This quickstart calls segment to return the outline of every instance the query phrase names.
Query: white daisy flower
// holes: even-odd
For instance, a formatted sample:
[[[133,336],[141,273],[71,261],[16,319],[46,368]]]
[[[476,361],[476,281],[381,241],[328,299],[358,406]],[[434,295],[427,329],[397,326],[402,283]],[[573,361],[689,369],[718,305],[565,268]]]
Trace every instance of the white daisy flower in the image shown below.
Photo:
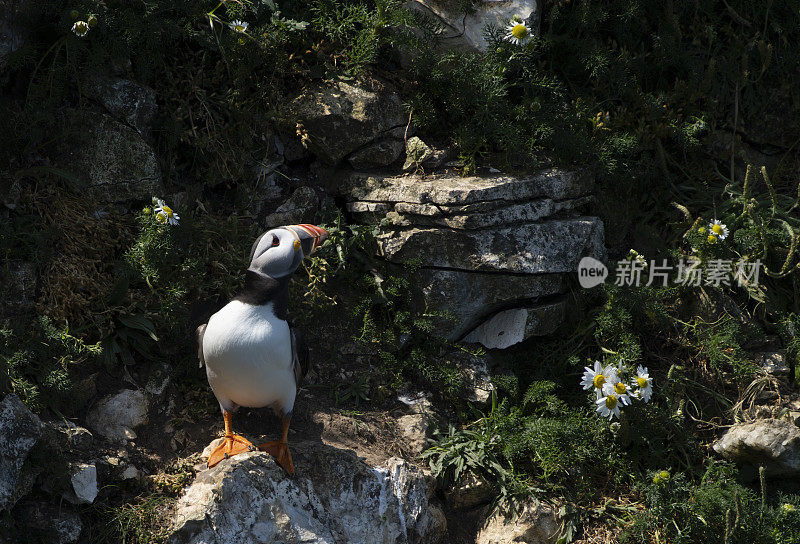
[[[614,396],[621,405],[628,405],[631,403],[630,396],[630,392],[626,384],[616,375],[613,375],[613,380],[609,380],[604,386],[602,392],[605,397]]]
[[[639,365],[637,369],[637,374],[631,381],[632,386],[636,388],[636,392],[635,395],[648,403],[652,395],[652,380],[649,376],[648,369]]]
[[[249,25],[247,22],[239,20],[233,20],[229,25],[230,28],[236,32],[241,33],[245,33]]]
[[[518,45],[530,38],[530,30],[522,20],[518,18],[512,19],[507,29],[507,33],[505,39],[513,44]]]
[[[586,366],[581,384],[585,390],[594,390],[598,399],[602,396],[602,390],[605,384],[615,380],[617,374],[617,370],[614,366],[610,365],[604,368],[599,361],[595,361],[593,370]]]
[[[628,255],[628,259],[632,262],[634,261],[640,264],[641,266],[646,267],[647,263],[646,259],[639,253],[635,250],[631,248]]]
[[[73,25],[71,29],[78,37],[84,37],[88,32],[90,28],[89,22],[81,21],[76,21]]]
[[[178,224],[180,218],[162,199],[156,199],[156,206],[153,211],[156,215],[156,220],[161,223],[167,223],[174,226]]]
[[[714,235],[721,240],[723,240],[729,235],[729,231],[726,225],[719,220],[715,219],[710,223],[708,227],[713,234]]]
[[[611,394],[606,396],[601,397],[596,400],[597,407],[596,411],[604,417],[611,419],[615,416],[620,417],[620,402],[616,395]]]

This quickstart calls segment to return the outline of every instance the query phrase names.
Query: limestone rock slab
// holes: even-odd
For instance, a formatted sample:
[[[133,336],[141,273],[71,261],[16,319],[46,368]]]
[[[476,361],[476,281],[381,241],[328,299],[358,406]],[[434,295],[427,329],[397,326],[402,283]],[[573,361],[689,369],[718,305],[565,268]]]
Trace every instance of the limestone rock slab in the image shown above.
[[[410,175],[397,177],[356,173],[345,179],[341,191],[349,201],[380,202],[403,202],[423,204],[429,203],[444,206],[460,206],[482,202],[494,202],[505,203],[543,198],[562,200],[588,195],[594,189],[594,178],[588,169],[571,170],[547,169],[527,176],[514,176],[500,174],[462,177],[450,172],[440,173],[426,176]]]
[[[402,130],[408,122],[408,116],[398,95],[391,92],[375,92],[342,81],[325,83],[309,87],[290,101],[286,107],[286,116],[298,125],[297,131],[306,134],[308,149],[329,165],[335,165],[349,155],[375,141],[390,137],[400,139],[400,145],[395,160],[402,150]]]
[[[42,432],[42,424],[38,417],[28,409],[16,395],[8,394],[0,402],[0,461],[0,511],[11,507],[21,494],[18,489],[20,482],[23,465],[30,452],[41,436]]]
[[[226,544],[233,541],[242,544],[270,543],[283,544],[302,542],[328,544],[354,542],[365,544],[394,543],[438,543],[444,534],[445,520],[440,508],[428,502],[429,492],[422,472],[399,459],[390,459],[386,467],[373,468],[363,463],[351,452],[319,444],[295,444],[292,449],[296,471],[294,477],[288,477],[269,455],[257,451],[239,455],[199,474],[177,505],[170,541],[174,544]]]
[[[591,256],[601,260],[605,257],[603,224],[597,217],[582,217],[568,220],[556,219],[509,227],[470,231],[441,228],[413,228],[405,230],[384,232],[376,237],[384,257],[390,262],[401,263],[419,256],[423,257],[423,266],[480,271],[500,271],[531,274],[554,273],[575,273],[581,258]]]
[[[768,476],[795,476],[800,475],[800,429],[792,423],[784,420],[774,419],[764,419],[748,423],[739,423],[734,425],[724,434],[722,438],[713,444],[714,451],[726,459],[738,462],[751,463],[755,465],[764,465]]]

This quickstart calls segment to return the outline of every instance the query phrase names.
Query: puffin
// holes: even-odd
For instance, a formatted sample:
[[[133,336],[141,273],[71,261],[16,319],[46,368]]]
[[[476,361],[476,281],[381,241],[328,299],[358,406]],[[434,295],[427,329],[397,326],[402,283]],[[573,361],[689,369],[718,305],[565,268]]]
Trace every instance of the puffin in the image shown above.
[[[208,459],[207,465],[210,469],[224,459],[249,451],[267,451],[289,475],[295,472],[288,446],[288,432],[298,388],[309,368],[309,353],[301,331],[287,323],[287,312],[290,279],[305,257],[311,255],[329,235],[326,230],[315,225],[299,224],[270,229],[259,236],[252,246],[242,291],[198,328],[196,334],[200,367],[205,367],[209,384],[220,406],[224,420],[225,434],[223,441],[214,449]],[[239,407],[260,408],[270,406],[282,420],[282,434],[280,439],[255,446],[248,440],[232,432],[232,415]]]

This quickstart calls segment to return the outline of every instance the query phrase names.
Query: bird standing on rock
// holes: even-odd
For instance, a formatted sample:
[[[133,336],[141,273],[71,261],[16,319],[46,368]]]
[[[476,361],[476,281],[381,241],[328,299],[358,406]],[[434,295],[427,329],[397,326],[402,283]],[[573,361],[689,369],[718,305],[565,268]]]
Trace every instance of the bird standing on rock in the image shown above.
[[[290,279],[304,258],[312,253],[328,236],[324,229],[313,225],[302,224],[275,228],[264,233],[253,243],[243,291],[196,330],[201,368],[205,364],[209,383],[221,407],[225,425],[224,441],[216,447],[208,459],[208,467],[212,467],[224,459],[257,448],[244,437],[234,434],[231,429],[232,413],[242,406],[250,408],[271,407],[282,420],[282,435],[280,440],[260,444],[258,448],[274,456],[287,473],[294,474],[294,469],[288,446],[288,432],[297,389],[308,369],[308,349],[299,330],[289,326],[287,321],[288,289]]]

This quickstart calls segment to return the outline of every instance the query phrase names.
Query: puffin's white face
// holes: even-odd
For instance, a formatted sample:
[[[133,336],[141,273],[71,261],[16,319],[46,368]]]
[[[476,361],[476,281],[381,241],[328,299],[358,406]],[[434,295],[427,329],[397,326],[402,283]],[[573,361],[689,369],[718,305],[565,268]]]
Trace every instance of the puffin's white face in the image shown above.
[[[304,257],[310,255],[324,240],[327,236],[327,232],[322,228],[311,225],[292,225],[272,229],[261,235],[255,242],[251,250],[249,269],[257,271],[274,278],[280,278],[290,275],[298,268]]]

